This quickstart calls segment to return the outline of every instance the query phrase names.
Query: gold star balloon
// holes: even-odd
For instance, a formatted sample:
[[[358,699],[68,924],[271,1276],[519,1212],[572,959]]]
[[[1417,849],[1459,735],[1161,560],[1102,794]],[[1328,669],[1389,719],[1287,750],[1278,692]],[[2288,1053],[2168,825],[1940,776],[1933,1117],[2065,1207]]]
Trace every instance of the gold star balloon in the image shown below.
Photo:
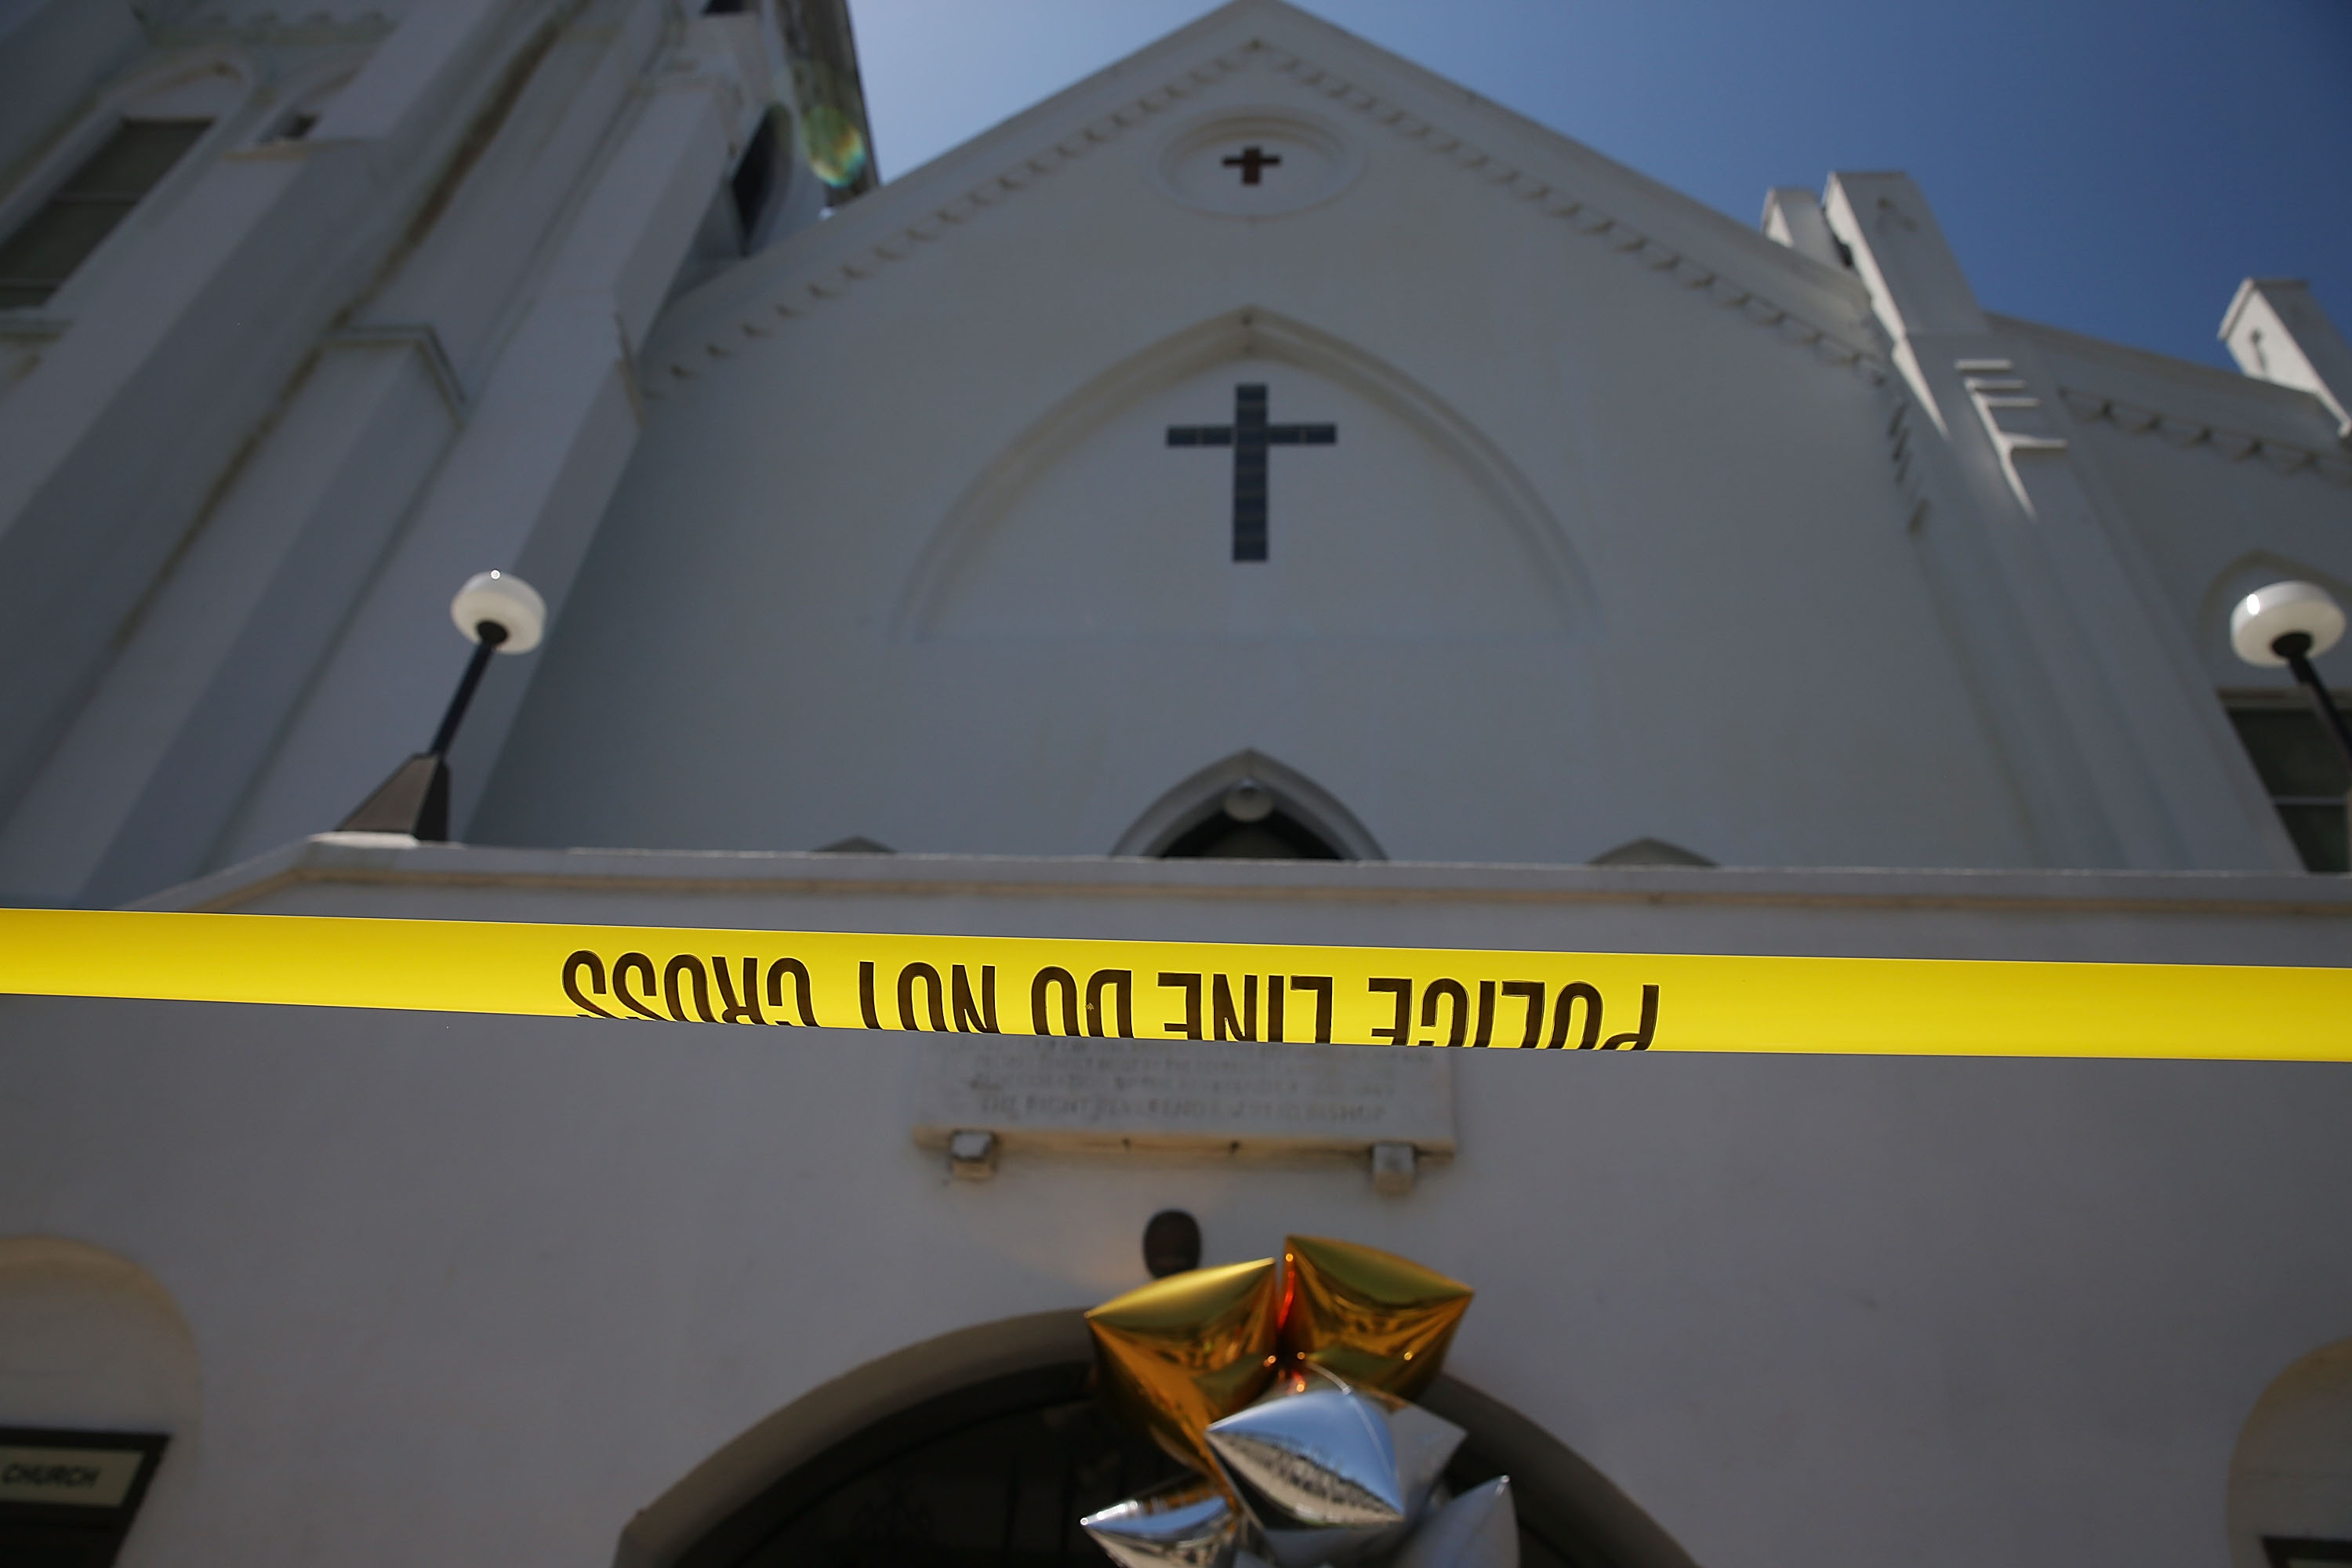
[[[1280,1352],[1328,1371],[1348,1384],[1415,1399],[1433,1379],[1473,1293],[1470,1288],[1400,1257],[1360,1245],[1332,1239],[1293,1236],[1285,1242],[1285,1295],[1279,1330]]]
[[[1466,1433],[1411,1402],[1433,1378],[1472,1294],[1467,1287],[1391,1254],[1333,1239],[1290,1237],[1281,1263],[1270,1259],[1181,1274],[1114,1300],[1087,1315],[1096,1342],[1101,1389],[1114,1405],[1203,1477],[1119,1503],[1080,1522],[1121,1568],[1518,1568],[1517,1535],[1507,1479],[1498,1478],[1453,1499],[1442,1476]]]
[[[1204,1436],[1210,1424],[1247,1407],[1273,1377],[1280,1295],[1277,1264],[1272,1258],[1181,1273],[1116,1298],[1086,1314],[1096,1345],[1100,1384],[1114,1405],[1150,1432],[1169,1452],[1209,1476],[1216,1473]]]

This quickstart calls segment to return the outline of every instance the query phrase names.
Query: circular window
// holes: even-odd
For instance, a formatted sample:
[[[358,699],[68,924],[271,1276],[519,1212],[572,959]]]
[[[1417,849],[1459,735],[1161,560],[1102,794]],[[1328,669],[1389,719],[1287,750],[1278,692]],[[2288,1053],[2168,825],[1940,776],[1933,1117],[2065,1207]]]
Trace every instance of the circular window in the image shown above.
[[[1222,216],[1246,217],[1273,216],[1301,210],[1337,196],[1354,180],[1360,161],[1353,143],[1327,123],[1286,109],[1225,112],[1177,130],[1163,147],[1156,167],[1161,187],[1176,200],[1194,209]]]

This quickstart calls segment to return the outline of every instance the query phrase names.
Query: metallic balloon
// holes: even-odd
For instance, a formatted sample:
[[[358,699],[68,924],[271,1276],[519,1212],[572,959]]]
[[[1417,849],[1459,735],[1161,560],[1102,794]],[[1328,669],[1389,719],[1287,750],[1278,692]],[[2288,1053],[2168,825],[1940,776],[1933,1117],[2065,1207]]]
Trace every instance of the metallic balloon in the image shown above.
[[[1377,1531],[1363,1529],[1263,1529],[1257,1536],[1270,1568],[1372,1568],[1383,1561],[1383,1552],[1404,1527],[1397,1526]]]
[[[1232,1568],[1242,1531],[1242,1517],[1221,1484],[1210,1479],[1187,1479],[1162,1487],[1081,1519],[1080,1525],[1121,1568]]]
[[[1418,1520],[1466,1432],[1463,1428],[1409,1401],[1376,1389],[1357,1389],[1316,1364],[1293,1360],[1278,1365],[1269,1387],[1257,1404],[1318,1391],[1352,1392],[1378,1405],[1385,1414],[1395,1451],[1397,1473],[1407,1521]]]
[[[1405,1520],[1405,1500],[1399,1482],[1395,1447],[1386,1414],[1379,1405],[1350,1391],[1320,1391],[1265,1401],[1210,1426],[1207,1441],[1226,1477],[1279,1511],[1278,1523],[1331,1527],[1384,1528]]]
[[[1416,1405],[1399,1400],[1386,1412],[1397,1457],[1399,1481],[1408,1519],[1418,1520],[1426,1510],[1448,1464],[1466,1436],[1465,1430]]]
[[[1316,1365],[1295,1361],[1276,1363],[1267,1388],[1259,1395],[1258,1402],[1316,1392],[1349,1392],[1353,1385]]]
[[[1284,1299],[1279,1338],[1283,1353],[1323,1368],[1351,1384],[1412,1399],[1433,1380],[1473,1293],[1470,1288],[1392,1254],[1339,1240],[1294,1236],[1286,1240]]]
[[[1313,1568],[1321,1563],[1346,1564],[1386,1545],[1401,1534],[1408,1520],[1388,1413],[1376,1399],[1342,1388],[1323,1388],[1303,1393],[1279,1392],[1210,1426],[1208,1439],[1223,1476],[1251,1516],[1265,1551],[1277,1568]]]
[[[1279,1300],[1277,1265],[1271,1258],[1177,1274],[1115,1299],[1086,1314],[1096,1343],[1101,1387],[1114,1406],[1151,1434],[1171,1453],[1209,1476],[1217,1473],[1204,1435],[1211,1423],[1247,1407],[1272,1378]]]
[[[1292,1237],[1282,1259],[1188,1271],[1121,1297],[1089,1312],[1102,1390],[1113,1405],[1207,1477],[1120,1503],[1080,1522],[1122,1568],[1517,1568],[1517,1536],[1507,1478],[1451,1499],[1442,1477],[1465,1433],[1410,1401],[1434,1378],[1472,1291],[1405,1258],[1341,1241]]]
[[[1508,1477],[1499,1477],[1465,1491],[1419,1525],[1390,1561],[1390,1568],[1519,1568],[1518,1536]]]

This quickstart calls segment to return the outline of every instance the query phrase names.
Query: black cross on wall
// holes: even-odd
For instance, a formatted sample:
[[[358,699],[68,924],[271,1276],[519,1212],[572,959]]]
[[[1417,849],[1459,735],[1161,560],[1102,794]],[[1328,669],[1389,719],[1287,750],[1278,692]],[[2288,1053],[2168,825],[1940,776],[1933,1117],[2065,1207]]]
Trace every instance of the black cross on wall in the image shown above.
[[[1272,445],[1336,445],[1335,425],[1273,425],[1268,422],[1268,393],[1265,384],[1237,384],[1234,424],[1223,426],[1169,426],[1166,435],[1169,447],[1230,447],[1234,448],[1233,561],[1263,562],[1268,559],[1268,447]]]
[[[1246,185],[1261,185],[1263,170],[1280,165],[1283,160],[1279,155],[1267,155],[1259,145],[1253,144],[1245,147],[1241,153],[1224,158],[1220,166],[1239,168],[1242,183]]]

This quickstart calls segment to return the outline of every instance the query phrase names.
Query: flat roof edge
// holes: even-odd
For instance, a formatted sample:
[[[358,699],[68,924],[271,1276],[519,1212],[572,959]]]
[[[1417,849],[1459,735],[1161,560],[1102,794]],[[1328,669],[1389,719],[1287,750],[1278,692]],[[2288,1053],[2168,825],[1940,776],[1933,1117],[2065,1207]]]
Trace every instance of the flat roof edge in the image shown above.
[[[415,843],[379,836],[317,835],[129,906],[142,910],[236,911],[293,886],[572,890],[590,898],[661,893],[734,900],[775,896],[1115,897],[1328,902],[1620,903],[2127,910],[2352,916],[2352,879],[2272,872],[1928,868],[1645,867],[1375,861],[1337,862],[1142,859],[1139,858],[539,848]]]

